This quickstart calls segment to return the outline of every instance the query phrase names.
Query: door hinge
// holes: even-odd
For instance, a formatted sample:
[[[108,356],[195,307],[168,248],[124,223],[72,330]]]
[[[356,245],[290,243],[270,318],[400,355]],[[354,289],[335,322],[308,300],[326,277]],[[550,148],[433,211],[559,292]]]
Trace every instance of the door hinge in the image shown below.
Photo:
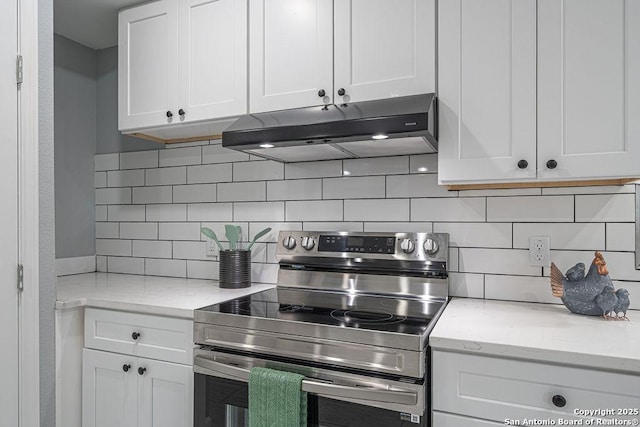
[[[16,64],[16,78],[17,84],[21,84],[23,81],[23,59],[22,55],[18,55],[17,57]]]
[[[24,288],[24,268],[22,264],[17,265],[17,287],[20,292],[22,292]]]

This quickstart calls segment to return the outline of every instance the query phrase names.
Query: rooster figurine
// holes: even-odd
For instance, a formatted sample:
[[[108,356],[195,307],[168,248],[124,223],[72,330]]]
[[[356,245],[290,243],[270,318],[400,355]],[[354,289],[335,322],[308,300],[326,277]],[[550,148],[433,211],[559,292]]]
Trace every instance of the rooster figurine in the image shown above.
[[[629,306],[628,290],[622,289],[615,290],[607,271],[605,259],[600,252],[595,252],[595,257],[586,275],[585,274],[585,265],[580,262],[563,274],[555,264],[551,264],[550,280],[553,296],[559,297],[567,308],[573,313],[594,316],[600,316],[609,320],[628,319],[625,314]],[[621,312],[622,316],[618,317]]]

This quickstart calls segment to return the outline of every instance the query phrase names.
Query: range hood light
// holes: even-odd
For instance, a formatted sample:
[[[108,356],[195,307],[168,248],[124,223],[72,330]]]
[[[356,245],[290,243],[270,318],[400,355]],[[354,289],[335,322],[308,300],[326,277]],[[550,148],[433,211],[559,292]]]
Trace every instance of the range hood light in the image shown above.
[[[345,176],[351,175],[351,172],[347,170],[344,170],[343,173],[344,177]]]
[[[427,172],[428,170],[428,168],[426,167],[420,167],[416,170],[419,172]]]
[[[265,143],[258,145],[262,148],[272,148],[275,146],[272,144],[268,143]]]
[[[388,135],[382,134],[375,134],[377,135],[373,135],[372,138],[374,140],[383,140],[388,138]]]

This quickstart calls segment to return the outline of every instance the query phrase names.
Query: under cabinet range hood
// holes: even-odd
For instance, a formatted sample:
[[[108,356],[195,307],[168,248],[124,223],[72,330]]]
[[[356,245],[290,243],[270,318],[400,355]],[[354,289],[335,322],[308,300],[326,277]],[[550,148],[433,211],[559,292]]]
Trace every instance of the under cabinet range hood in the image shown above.
[[[246,115],[241,117],[222,133],[222,146],[228,148],[283,162],[293,162],[432,153],[437,151],[437,143],[435,135],[435,95],[431,93],[356,103],[311,107]]]

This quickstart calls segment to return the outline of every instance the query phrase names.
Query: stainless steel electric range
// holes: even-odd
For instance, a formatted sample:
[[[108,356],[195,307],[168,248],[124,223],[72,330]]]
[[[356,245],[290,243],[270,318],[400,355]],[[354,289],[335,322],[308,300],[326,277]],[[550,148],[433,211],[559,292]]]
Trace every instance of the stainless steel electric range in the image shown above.
[[[258,366],[301,373],[306,376],[302,389],[308,392],[308,426],[429,426],[429,334],[445,305],[448,297],[448,235],[440,233],[375,233],[284,231],[279,234],[276,256],[279,262],[277,288],[196,310],[194,320],[194,338],[197,345],[194,360],[195,382],[194,426],[246,426],[248,419],[248,382],[250,368]]]

